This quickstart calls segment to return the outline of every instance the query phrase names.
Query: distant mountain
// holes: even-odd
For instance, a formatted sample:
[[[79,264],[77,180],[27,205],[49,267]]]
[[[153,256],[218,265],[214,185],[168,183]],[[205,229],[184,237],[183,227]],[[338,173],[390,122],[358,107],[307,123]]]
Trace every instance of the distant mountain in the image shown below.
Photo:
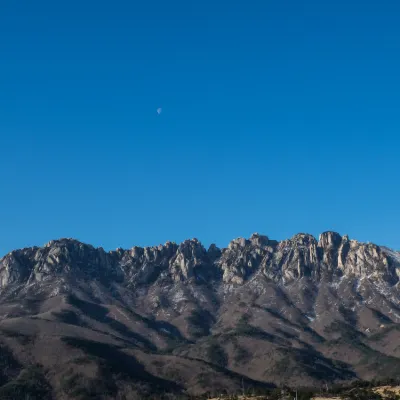
[[[54,240],[44,246],[13,251],[0,260],[0,398],[19,398],[27,393],[38,398],[73,399],[155,398],[156,393],[196,394],[239,391],[243,386],[256,388],[280,385],[320,387],[326,383],[400,376],[400,299],[399,295],[400,253],[374,244],[357,242],[333,232],[324,232],[317,240],[309,234],[297,234],[293,238],[279,242],[255,233],[248,239],[238,238],[222,249],[212,245],[207,249],[195,238],[179,244],[168,242],[164,245],[107,252],[72,239]]]

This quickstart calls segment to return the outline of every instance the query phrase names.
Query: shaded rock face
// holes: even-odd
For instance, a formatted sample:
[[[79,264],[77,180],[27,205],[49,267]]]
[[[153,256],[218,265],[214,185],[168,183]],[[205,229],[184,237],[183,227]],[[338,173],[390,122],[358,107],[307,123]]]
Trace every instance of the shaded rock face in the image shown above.
[[[170,260],[176,254],[178,246],[174,243],[168,242],[164,245],[143,248],[139,247],[133,247],[130,251],[119,249],[115,252],[110,252],[110,255],[117,268],[122,270],[126,281],[133,285],[139,285],[153,282],[163,271],[168,270]]]
[[[260,273],[272,281],[286,285],[303,278],[307,278],[317,282],[323,279],[333,280],[344,277],[367,278],[393,285],[398,283],[400,262],[397,253],[373,244],[360,243],[334,232],[326,232],[321,234],[318,241],[312,236],[307,234],[297,234],[290,239],[278,242],[256,233],[248,239],[242,238],[235,239],[223,250],[212,244],[208,250],[196,239],[187,240],[178,245],[172,242],[152,247],[134,247],[129,250],[118,249],[110,252],[84,244],[72,239],[54,240],[42,247],[14,251],[0,260],[0,286],[31,284],[48,280],[55,276],[70,276],[122,282],[136,286],[150,284],[162,277],[178,282],[194,280],[219,284],[242,285],[256,273]]]

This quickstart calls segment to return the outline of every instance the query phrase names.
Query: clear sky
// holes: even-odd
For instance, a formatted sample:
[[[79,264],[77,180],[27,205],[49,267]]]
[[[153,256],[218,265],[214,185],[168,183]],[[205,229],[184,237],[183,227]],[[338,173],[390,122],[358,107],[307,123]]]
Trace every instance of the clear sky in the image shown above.
[[[400,1],[391,0],[304,0],[255,1],[187,0],[175,1],[33,0],[1,1],[0,8],[0,253],[31,245],[41,245],[53,238],[72,237],[109,249],[162,243],[196,237],[206,245],[214,242],[223,247],[233,238],[259,232],[278,240],[299,232],[318,233],[331,229],[358,239],[400,248],[400,164]]]

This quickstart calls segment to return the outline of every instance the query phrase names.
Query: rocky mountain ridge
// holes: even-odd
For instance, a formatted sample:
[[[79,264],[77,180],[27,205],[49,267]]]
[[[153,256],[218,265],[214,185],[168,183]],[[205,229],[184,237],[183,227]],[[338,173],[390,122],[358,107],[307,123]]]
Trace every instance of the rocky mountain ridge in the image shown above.
[[[400,253],[382,246],[358,242],[333,232],[324,232],[317,239],[307,234],[298,234],[287,240],[277,241],[256,233],[249,238],[234,239],[225,249],[212,245],[207,249],[195,238],[178,244],[167,241],[164,245],[107,251],[70,239],[53,240],[44,246],[13,251],[0,259],[0,349],[11,355],[12,363],[22,371],[38,364],[53,398],[82,398],[72,393],[84,391],[97,398],[111,398],[134,393],[139,397],[157,390],[178,392],[183,395],[198,394],[220,390],[235,391],[245,382],[252,387],[287,384],[318,387],[326,382],[342,382],[351,380],[393,377],[400,373],[400,295],[399,291]],[[10,367],[3,369],[0,356],[0,399],[2,382],[14,383]],[[99,394],[100,386],[108,395]]]
[[[134,247],[128,250],[119,249],[107,252],[102,248],[96,248],[73,239],[52,240],[42,248],[36,247],[13,251],[0,260],[0,289],[15,284],[30,284],[44,280],[50,276],[79,272],[85,274],[96,273],[102,278],[121,280],[136,284],[148,284],[162,276],[168,275],[173,281],[184,281],[193,279],[206,280],[228,284],[243,285],[255,273],[261,271],[265,276],[273,281],[286,284],[304,277],[310,278],[316,282],[325,279],[349,277],[376,279],[393,286],[398,285],[400,274],[400,253],[369,243],[361,243],[333,232],[321,233],[318,242],[312,235],[298,234],[289,239],[279,242],[255,233],[249,239],[239,238],[230,242],[227,248],[220,249],[212,244],[207,251],[198,239],[186,240],[178,245],[172,242],[152,247]]]

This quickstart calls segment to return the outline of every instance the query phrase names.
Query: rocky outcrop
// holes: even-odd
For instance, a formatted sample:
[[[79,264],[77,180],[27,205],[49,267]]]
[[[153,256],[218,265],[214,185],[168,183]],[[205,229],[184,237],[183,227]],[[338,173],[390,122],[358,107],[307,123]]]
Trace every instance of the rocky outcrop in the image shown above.
[[[216,262],[223,274],[223,282],[228,283],[241,285],[256,271],[258,270],[262,261],[267,255],[273,253],[276,242],[270,242],[267,236],[262,236],[255,232],[248,241],[244,238],[239,238],[231,241],[227,249],[223,249],[221,257]]]
[[[342,261],[338,266],[343,270],[343,274],[347,276],[352,275],[361,278],[368,278],[378,280],[382,280],[388,283],[394,284],[398,283],[398,279],[396,271],[399,266],[391,264],[386,254],[381,251],[380,247],[373,244],[365,244],[352,240],[341,244],[339,251],[342,257]]]
[[[176,253],[178,247],[175,243],[167,242],[166,244],[152,247],[147,247],[143,248],[135,246],[130,250],[117,250],[116,254],[111,253],[117,260],[117,265],[123,272],[126,280],[132,285],[150,284],[157,279],[162,272],[168,270],[170,260]]]
[[[17,285],[21,284],[28,279],[32,267],[31,264],[32,262],[31,257],[26,257],[27,253],[31,256],[27,250],[23,251],[15,251],[5,256],[0,262],[0,289],[6,287],[10,285]]]
[[[135,286],[148,285],[160,279],[169,279],[174,282],[194,281],[218,285],[242,285],[257,273],[262,273],[267,279],[287,285],[303,278],[310,279],[317,283],[322,280],[335,280],[344,276],[379,281],[392,285],[398,284],[400,268],[400,256],[396,252],[368,243],[361,243],[333,232],[323,232],[318,241],[311,235],[300,233],[290,239],[277,242],[257,233],[253,234],[249,239],[239,238],[230,242],[227,248],[221,249],[212,244],[207,251],[198,239],[187,240],[179,245],[169,242],[158,246],[141,248],[136,246],[129,250],[118,249],[110,252],[70,239],[53,240],[41,248],[31,248],[12,252],[0,260],[0,289],[11,285],[34,284],[49,280],[57,276],[99,280],[106,283],[116,281]]]
[[[205,279],[207,275],[206,269],[211,265],[207,252],[201,243],[196,238],[191,240],[187,240],[180,244],[175,254],[171,259],[169,263],[169,268],[171,276],[174,281],[181,281],[188,280],[193,278],[198,279]]]
[[[274,275],[275,273],[275,280],[277,276],[282,279],[284,284],[303,277],[311,277],[318,279],[319,275],[319,271],[317,247],[317,242],[313,236],[306,234],[297,234],[291,239],[280,242],[270,262],[265,265],[266,272],[268,275],[270,269]]]

